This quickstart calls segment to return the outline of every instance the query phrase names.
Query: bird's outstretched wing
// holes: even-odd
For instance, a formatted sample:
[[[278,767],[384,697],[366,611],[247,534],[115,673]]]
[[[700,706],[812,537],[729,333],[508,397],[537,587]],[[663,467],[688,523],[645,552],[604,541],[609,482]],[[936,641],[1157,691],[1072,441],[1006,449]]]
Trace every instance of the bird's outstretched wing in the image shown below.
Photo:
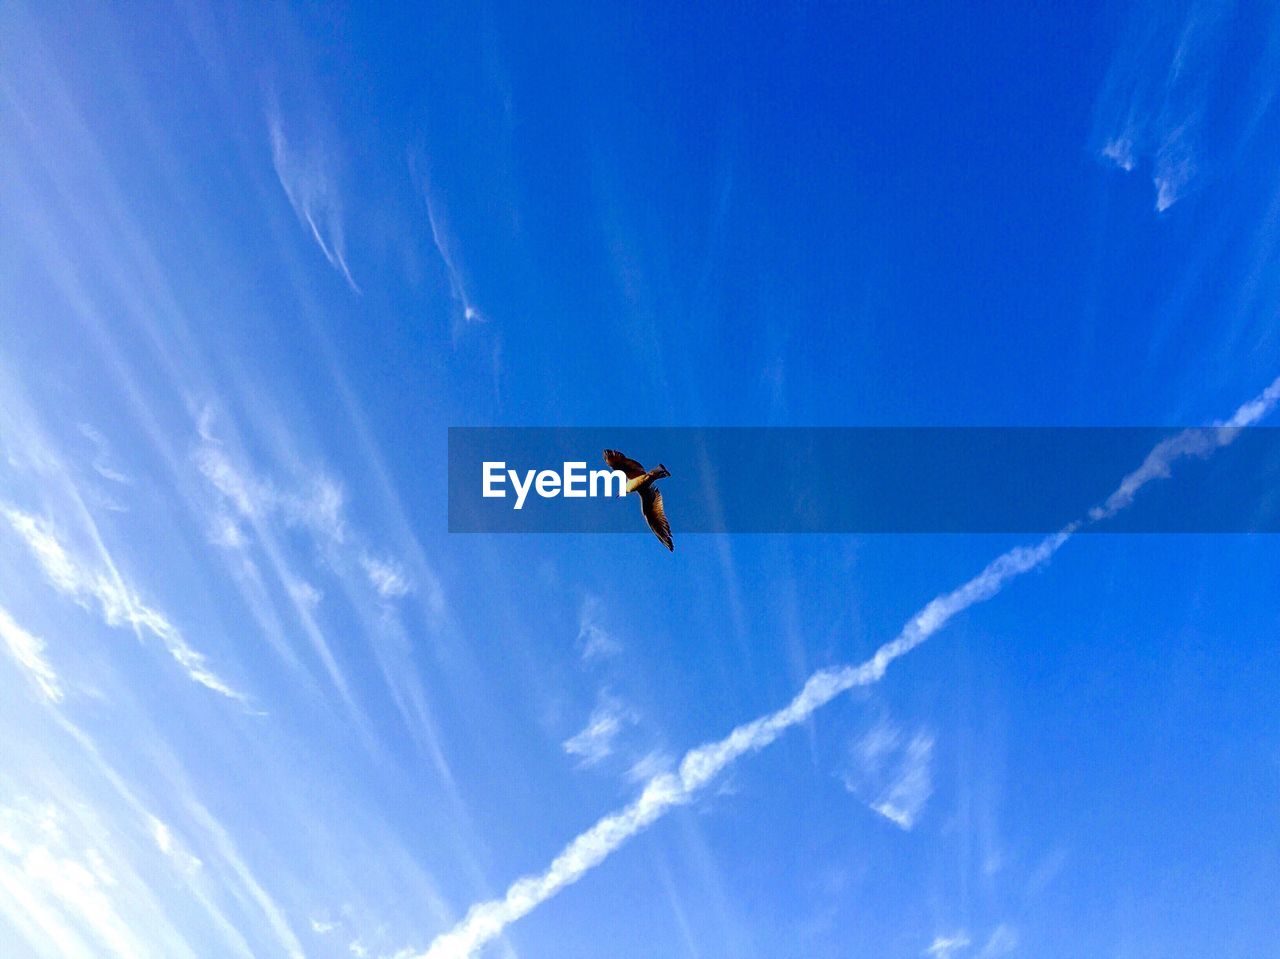
[[[655,486],[651,485],[640,490],[642,512],[650,528],[657,537],[670,551],[674,551],[673,539],[665,513],[662,496]]]
[[[629,480],[645,474],[644,467],[640,464],[618,451],[609,449],[604,451],[604,458],[609,468],[623,471]]]

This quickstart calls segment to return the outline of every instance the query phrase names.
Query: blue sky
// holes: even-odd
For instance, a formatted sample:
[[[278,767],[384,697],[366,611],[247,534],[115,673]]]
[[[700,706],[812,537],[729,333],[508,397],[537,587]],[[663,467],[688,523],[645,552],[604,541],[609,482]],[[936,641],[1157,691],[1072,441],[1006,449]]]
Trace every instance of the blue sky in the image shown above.
[[[452,536],[446,532],[446,427],[462,425],[1186,425],[1265,421],[1280,391],[1276,88],[1280,18],[1265,4],[1030,5],[989,15],[962,4],[456,4],[369,14],[359,7],[11,4],[0,11],[0,955],[105,956],[524,957],[1279,956],[1280,799],[1278,544],[1269,536],[680,536],[678,475],[665,482],[678,551],[637,536]]]

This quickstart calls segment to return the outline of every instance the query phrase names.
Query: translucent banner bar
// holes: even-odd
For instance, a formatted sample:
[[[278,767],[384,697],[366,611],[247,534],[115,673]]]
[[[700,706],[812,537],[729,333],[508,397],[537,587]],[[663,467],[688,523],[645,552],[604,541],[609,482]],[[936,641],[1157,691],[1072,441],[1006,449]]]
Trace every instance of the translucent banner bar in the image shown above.
[[[461,533],[633,532],[644,529],[637,490],[625,494],[626,470],[613,474],[603,452],[614,449],[643,469],[664,466],[671,476],[655,480],[673,532],[691,533],[1046,533],[1080,522],[1079,532],[1235,533],[1280,531],[1280,429],[1262,428],[606,428],[454,428],[449,431],[449,530]]]

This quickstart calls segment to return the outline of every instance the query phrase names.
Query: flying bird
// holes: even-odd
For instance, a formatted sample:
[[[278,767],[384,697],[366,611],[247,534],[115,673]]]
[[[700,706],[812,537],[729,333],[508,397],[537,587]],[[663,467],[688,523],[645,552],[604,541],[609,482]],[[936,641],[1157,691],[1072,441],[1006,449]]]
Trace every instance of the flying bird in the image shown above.
[[[662,495],[656,486],[656,481],[671,475],[664,465],[660,464],[653,470],[646,471],[642,465],[618,451],[606,449],[603,454],[606,464],[612,469],[621,471],[627,476],[626,493],[638,492],[640,496],[643,515],[649,527],[670,552],[675,550],[669,524],[665,514]]]

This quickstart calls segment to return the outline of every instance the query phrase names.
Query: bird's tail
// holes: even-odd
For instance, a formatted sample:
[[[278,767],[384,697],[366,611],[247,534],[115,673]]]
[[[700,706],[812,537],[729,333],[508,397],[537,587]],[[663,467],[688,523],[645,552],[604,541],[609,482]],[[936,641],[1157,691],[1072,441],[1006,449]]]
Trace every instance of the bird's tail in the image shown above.
[[[663,464],[659,464],[652,472],[652,476],[654,480],[669,477],[671,474]]]

